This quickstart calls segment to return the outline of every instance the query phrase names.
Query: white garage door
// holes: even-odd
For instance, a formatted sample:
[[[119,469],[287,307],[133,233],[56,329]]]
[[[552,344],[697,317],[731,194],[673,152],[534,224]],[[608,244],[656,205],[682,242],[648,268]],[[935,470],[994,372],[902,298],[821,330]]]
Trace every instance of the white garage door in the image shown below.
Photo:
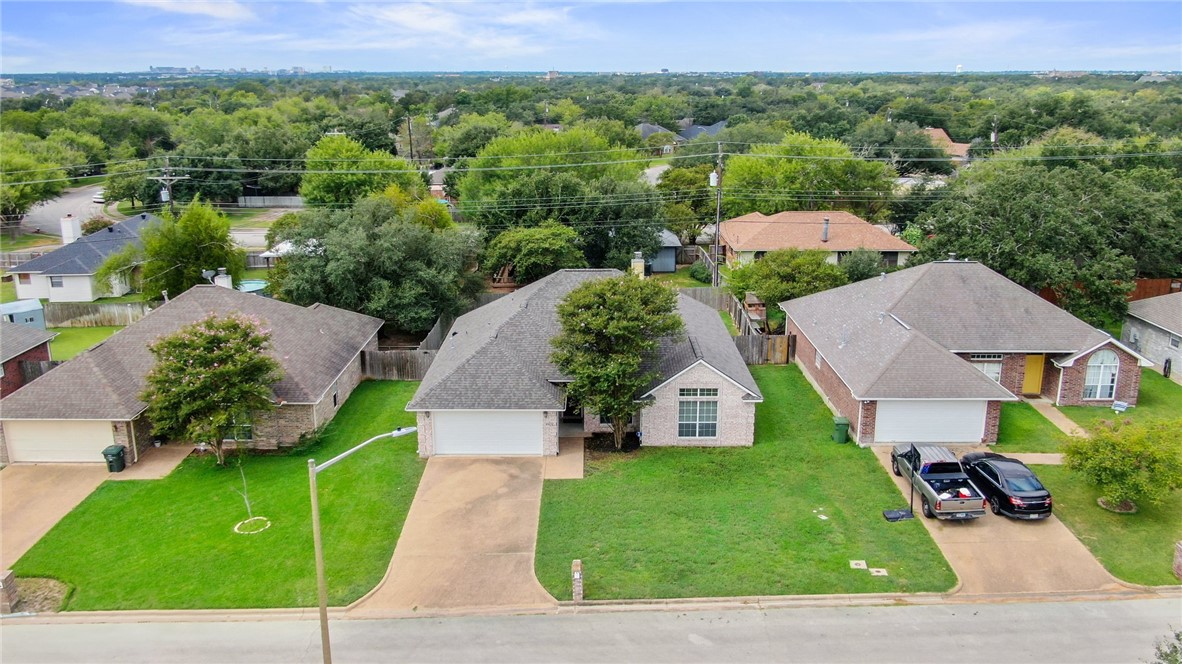
[[[113,428],[111,421],[57,420],[8,420],[3,423],[5,439],[7,443],[11,462],[103,462],[102,450],[114,443]]]
[[[433,411],[435,446],[435,455],[542,455],[543,413],[538,411]]]
[[[983,437],[987,402],[980,401],[924,400],[904,400],[900,401],[878,401],[874,441],[898,443],[916,442],[949,443],[979,443]]]

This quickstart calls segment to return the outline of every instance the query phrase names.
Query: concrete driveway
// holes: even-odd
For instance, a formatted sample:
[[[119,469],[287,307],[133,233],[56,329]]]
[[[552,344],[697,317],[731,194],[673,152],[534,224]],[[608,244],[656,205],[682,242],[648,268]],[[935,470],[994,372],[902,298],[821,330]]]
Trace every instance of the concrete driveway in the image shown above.
[[[99,486],[110,475],[104,464],[17,464],[8,466],[0,472],[0,569],[8,569],[61,519]]]
[[[1018,521],[988,513],[978,520],[955,522],[923,518],[917,496],[915,507],[916,518],[923,523],[960,579],[962,594],[1028,593],[1103,590],[1131,590],[1116,581],[1057,517],[1035,522]],[[910,488],[905,478],[895,476],[890,469],[890,446],[875,446],[874,452],[884,469],[895,482],[905,498]]]
[[[544,459],[535,457],[456,458],[434,457],[429,460],[395,550],[385,579],[374,591],[349,607],[351,613],[359,614],[433,609],[532,608],[556,606],[556,601],[542,587],[534,575],[534,558],[543,480]]]

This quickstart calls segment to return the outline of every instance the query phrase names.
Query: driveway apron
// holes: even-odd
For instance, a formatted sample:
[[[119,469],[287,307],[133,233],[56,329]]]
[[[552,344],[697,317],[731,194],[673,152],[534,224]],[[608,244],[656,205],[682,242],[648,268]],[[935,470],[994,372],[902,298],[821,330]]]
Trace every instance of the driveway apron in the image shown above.
[[[105,465],[99,464],[16,464],[5,467],[0,473],[0,569],[8,569],[61,519],[98,487],[109,475]]]
[[[1064,524],[1054,516],[1041,521],[1019,521],[988,513],[982,518],[964,522],[955,522],[923,518],[916,497],[915,515],[925,526],[962,582],[960,594],[979,594],[1105,590],[1131,590],[1116,581]],[[905,497],[910,488],[905,478],[895,476],[890,469],[890,446],[875,446],[874,453]]]
[[[356,613],[415,610],[419,609],[551,607],[557,603],[542,587],[534,575],[534,560],[543,481],[544,459],[531,457],[434,457],[429,460],[397,544],[386,577],[376,589],[349,608]]]

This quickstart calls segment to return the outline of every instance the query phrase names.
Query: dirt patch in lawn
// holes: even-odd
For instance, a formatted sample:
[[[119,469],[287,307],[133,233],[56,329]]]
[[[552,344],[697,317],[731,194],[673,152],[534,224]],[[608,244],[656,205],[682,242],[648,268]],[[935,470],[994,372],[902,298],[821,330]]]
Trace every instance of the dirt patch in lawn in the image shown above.
[[[63,607],[65,598],[69,592],[69,587],[65,584],[54,579],[44,578],[19,578],[17,582],[18,594],[18,601],[14,608],[15,612],[42,613],[56,613]]]

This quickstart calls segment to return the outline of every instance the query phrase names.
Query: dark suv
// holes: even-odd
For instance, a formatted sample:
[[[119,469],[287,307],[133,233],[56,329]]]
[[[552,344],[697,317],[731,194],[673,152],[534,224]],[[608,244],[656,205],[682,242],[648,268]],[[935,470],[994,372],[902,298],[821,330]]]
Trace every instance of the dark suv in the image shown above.
[[[984,494],[994,514],[1029,520],[1044,519],[1052,514],[1052,496],[1028,467],[1020,461],[998,454],[986,452],[975,452],[964,455],[961,460],[962,465],[973,482]]]

